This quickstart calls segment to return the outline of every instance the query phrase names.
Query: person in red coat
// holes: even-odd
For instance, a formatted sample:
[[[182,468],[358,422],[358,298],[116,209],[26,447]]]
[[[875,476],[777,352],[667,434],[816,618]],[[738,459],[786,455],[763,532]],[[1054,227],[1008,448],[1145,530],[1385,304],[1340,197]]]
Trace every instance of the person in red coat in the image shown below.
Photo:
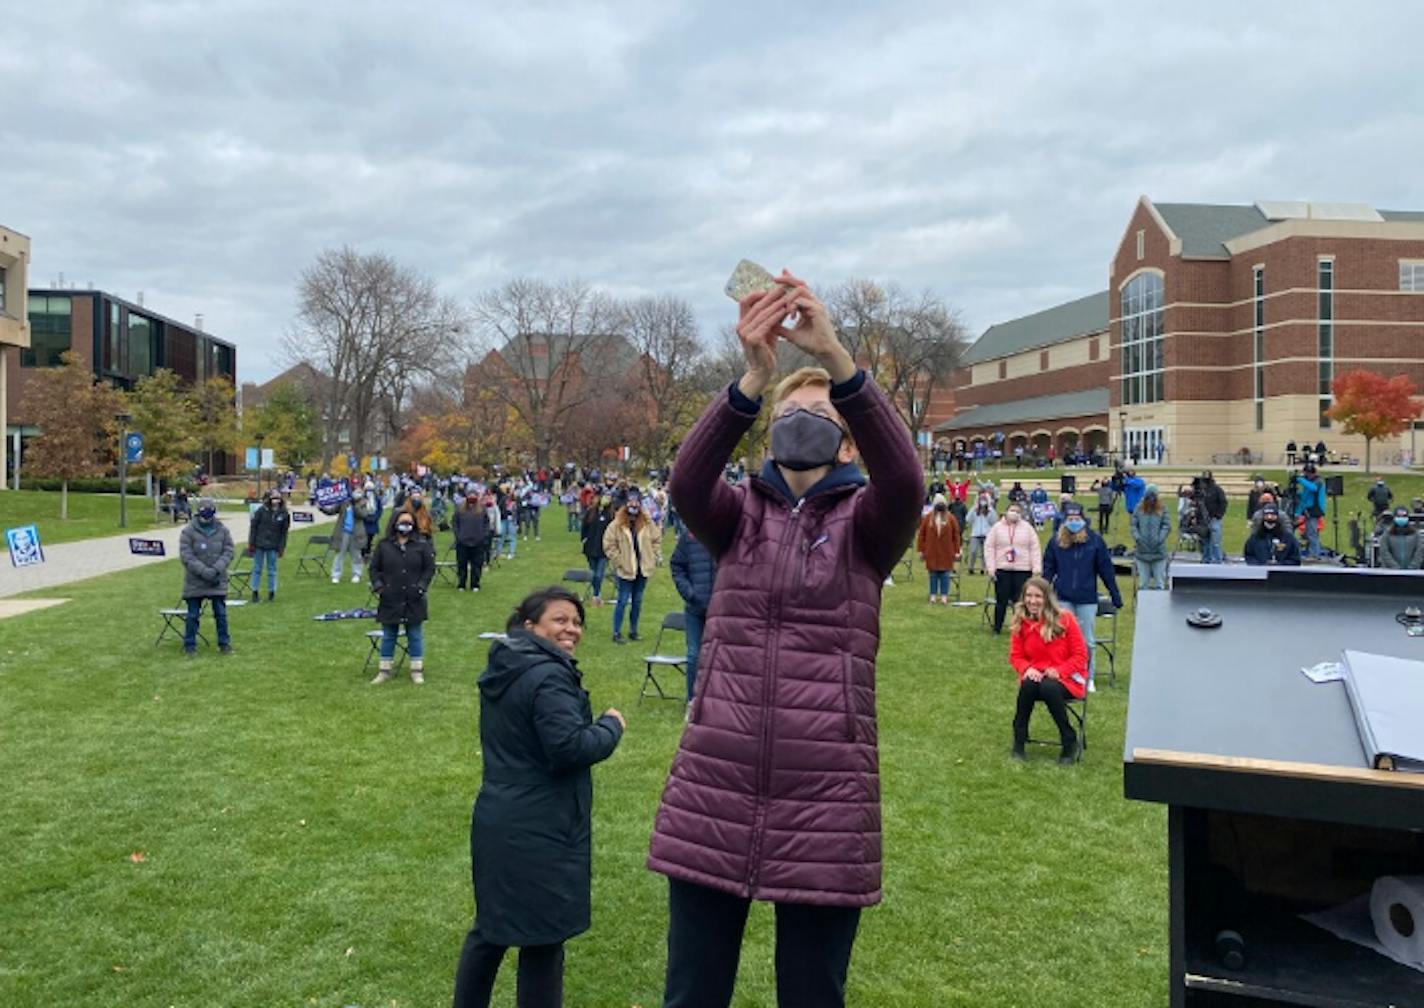
[[[1057,725],[1061,742],[1060,765],[1070,765],[1079,758],[1081,751],[1079,740],[1067,713],[1066,700],[1084,698],[1088,679],[1088,661],[1085,639],[1072,613],[1060,607],[1049,581],[1035,575],[1027,581],[1013,613],[1009,661],[1018,675],[1019,685],[1016,713],[1013,724],[1013,758],[1024,760],[1030,715],[1036,702],[1043,702]]]

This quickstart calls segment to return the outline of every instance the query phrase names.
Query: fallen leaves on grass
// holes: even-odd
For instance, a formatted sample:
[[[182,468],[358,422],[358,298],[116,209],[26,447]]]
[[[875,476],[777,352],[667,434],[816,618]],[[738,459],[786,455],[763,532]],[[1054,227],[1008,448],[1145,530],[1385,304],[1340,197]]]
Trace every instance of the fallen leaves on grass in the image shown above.
[[[129,856],[129,860],[133,863],[141,863],[146,862],[147,856],[145,852],[141,850],[132,852]]]

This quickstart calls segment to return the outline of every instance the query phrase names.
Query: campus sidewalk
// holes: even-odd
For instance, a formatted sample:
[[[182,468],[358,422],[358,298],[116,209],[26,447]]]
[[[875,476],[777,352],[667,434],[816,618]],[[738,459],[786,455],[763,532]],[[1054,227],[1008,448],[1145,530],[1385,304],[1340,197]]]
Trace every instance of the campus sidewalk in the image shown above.
[[[0,553],[0,584],[0,598],[71,583],[116,572],[177,559],[179,538],[183,525],[176,524],[167,528],[74,541],[43,547],[45,562],[36,566],[16,568],[9,565]],[[244,551],[249,524],[240,513],[229,512],[219,515],[232,535],[235,548],[234,567],[246,559]],[[130,552],[128,539],[132,538],[163,541],[166,555],[162,557],[135,555]],[[315,509],[301,508],[311,512],[316,520],[311,524],[295,525],[294,531],[332,522],[333,518]]]

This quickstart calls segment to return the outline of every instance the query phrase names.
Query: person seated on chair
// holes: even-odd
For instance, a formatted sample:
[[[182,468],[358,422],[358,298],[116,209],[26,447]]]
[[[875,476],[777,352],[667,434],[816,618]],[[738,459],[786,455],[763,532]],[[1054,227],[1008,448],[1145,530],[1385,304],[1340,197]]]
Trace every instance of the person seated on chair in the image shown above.
[[[1413,570],[1424,568],[1424,537],[1412,526],[1409,508],[1401,506],[1394,509],[1387,531],[1380,536],[1378,554],[1379,566],[1383,568]]]
[[[1063,525],[1050,539],[1043,556],[1042,572],[1066,607],[1072,610],[1085,640],[1088,653],[1088,692],[1094,692],[1095,645],[1094,630],[1098,609],[1098,581],[1105,586],[1115,609],[1122,608],[1122,600],[1116,581],[1115,571],[1105,541],[1089,527],[1082,505],[1072,501],[1066,505]]]
[[[1015,607],[1011,627],[1009,662],[1018,676],[1019,688],[1013,727],[1013,759],[1024,760],[1030,715],[1036,703],[1044,702],[1059,729],[1061,748],[1058,762],[1063,766],[1076,762],[1081,752],[1079,740],[1067,713],[1066,701],[1084,699],[1088,682],[1088,661],[1087,646],[1077,621],[1071,612],[1060,607],[1048,580],[1035,575],[1027,581]]]
[[[923,517],[917,535],[916,549],[929,575],[929,602],[949,605],[948,593],[955,563],[962,546],[960,526],[954,515],[949,512],[949,506],[944,494],[936,494],[932,510]]]
[[[1281,519],[1279,510],[1275,504],[1265,504],[1260,511],[1260,526],[1246,541],[1243,550],[1243,558],[1248,565],[1284,565],[1299,566],[1301,562],[1300,548],[1296,538]]]

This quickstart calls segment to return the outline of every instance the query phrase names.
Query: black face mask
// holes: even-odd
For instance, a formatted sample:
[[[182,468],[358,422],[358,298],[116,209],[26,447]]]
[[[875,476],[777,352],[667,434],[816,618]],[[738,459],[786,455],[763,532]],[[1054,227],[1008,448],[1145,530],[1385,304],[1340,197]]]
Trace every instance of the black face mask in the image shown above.
[[[941,505],[935,505],[934,511],[938,512],[947,512],[947,505]]]
[[[805,410],[796,410],[773,422],[771,429],[772,455],[777,464],[793,471],[805,471],[828,465],[834,464],[844,433],[834,421]]]

